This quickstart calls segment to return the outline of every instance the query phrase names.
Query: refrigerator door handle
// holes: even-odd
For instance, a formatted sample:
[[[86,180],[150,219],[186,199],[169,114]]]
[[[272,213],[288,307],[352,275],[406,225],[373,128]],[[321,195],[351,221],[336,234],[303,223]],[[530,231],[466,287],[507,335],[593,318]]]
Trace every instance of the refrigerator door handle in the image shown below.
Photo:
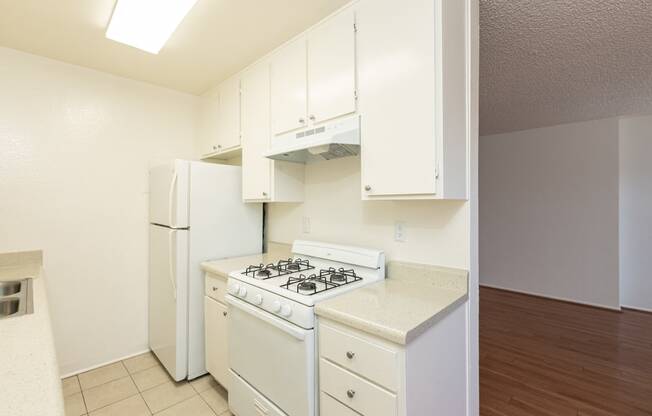
[[[169,190],[169,196],[168,200],[169,208],[168,212],[169,214],[169,223],[170,227],[175,228],[176,226],[176,195],[178,176],[177,171],[175,170],[172,178]]]
[[[173,290],[173,294],[176,302],[177,296],[176,278],[175,267],[173,260],[176,254],[176,230],[170,230],[169,233],[168,243],[169,277],[172,284]]]

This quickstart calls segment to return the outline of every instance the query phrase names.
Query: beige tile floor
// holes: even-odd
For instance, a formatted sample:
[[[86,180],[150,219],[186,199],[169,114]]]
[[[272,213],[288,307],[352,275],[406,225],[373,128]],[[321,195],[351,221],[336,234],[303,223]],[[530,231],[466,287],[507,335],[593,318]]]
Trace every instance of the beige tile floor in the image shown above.
[[[62,381],[65,401],[66,416],[145,416],[149,415],[166,416],[232,416],[228,410],[227,393],[210,375],[191,381],[176,382],[172,380],[153,354],[147,353],[67,378]]]

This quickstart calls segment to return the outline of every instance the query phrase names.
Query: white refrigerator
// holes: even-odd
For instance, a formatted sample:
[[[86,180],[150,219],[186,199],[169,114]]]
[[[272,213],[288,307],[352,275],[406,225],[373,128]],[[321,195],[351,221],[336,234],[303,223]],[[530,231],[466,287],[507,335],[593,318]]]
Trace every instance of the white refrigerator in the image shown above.
[[[240,167],[181,160],[173,161],[150,168],[149,187],[149,340],[150,348],[175,380],[192,379],[205,374],[203,294],[204,290],[204,279],[200,263],[207,260],[260,253],[262,249],[262,204],[245,204],[242,200]]]

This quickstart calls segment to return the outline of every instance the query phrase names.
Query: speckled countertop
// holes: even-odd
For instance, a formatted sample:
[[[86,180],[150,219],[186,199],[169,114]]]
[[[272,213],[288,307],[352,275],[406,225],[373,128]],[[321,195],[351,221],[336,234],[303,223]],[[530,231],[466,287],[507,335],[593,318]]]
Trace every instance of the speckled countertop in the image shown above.
[[[64,416],[64,411],[62,390],[49,314],[42,267],[42,256],[40,251],[0,254],[0,281],[17,280],[32,276],[33,302],[33,313],[17,317],[0,320],[0,337],[2,344],[0,359],[0,416]]]
[[[387,272],[387,277],[384,281],[366,286],[317,304],[315,310],[317,315],[402,345],[406,345],[433,325],[447,313],[466,301],[468,293],[468,272],[464,270],[401,262],[389,262]]]
[[[277,261],[281,259],[286,259],[291,257],[291,246],[286,244],[269,242],[267,252],[255,255],[236,257],[204,262],[201,265],[203,270],[224,278],[228,278],[228,274],[233,271],[243,269],[250,265],[265,264]]]

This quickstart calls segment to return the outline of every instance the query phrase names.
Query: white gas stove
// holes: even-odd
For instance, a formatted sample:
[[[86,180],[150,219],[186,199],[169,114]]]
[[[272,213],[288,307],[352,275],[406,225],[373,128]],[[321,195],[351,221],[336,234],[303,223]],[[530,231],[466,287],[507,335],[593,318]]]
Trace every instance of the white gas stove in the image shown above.
[[[295,241],[292,248],[292,257],[264,265],[253,265],[230,274],[226,299],[230,305],[229,324],[229,361],[232,377],[229,398],[231,410],[239,416],[260,415],[314,416],[318,414],[316,368],[316,354],[314,305],[321,301],[381,280],[385,278],[385,257],[382,251],[310,241]]]

